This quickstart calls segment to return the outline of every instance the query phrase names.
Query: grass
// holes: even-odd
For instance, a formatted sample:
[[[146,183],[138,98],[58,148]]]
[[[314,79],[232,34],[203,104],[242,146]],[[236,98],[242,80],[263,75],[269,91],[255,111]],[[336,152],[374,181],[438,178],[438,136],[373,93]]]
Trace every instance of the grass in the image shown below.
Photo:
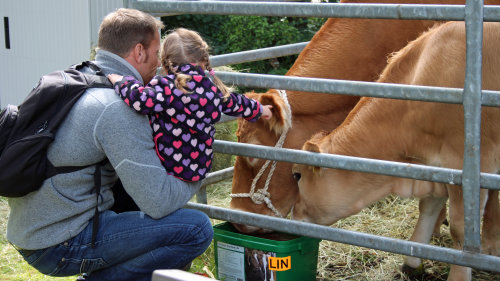
[[[77,276],[65,277],[52,277],[41,274],[35,269],[28,265],[15,249],[10,245],[6,239],[5,234],[7,223],[9,209],[6,198],[0,197],[0,281],[75,281]],[[214,252],[213,243],[205,253],[194,261],[190,271],[202,273],[215,274]],[[229,206],[229,194],[231,186],[230,182],[226,181],[210,187],[209,204],[214,204],[214,201],[222,206]],[[222,221],[212,220],[213,225]]]
[[[418,277],[410,278],[402,274],[399,269],[403,260],[403,256],[395,254],[328,241],[320,242],[317,277],[316,281],[343,280],[416,280],[435,281],[446,280],[450,265],[444,263],[428,260],[424,261],[424,274]],[[365,209],[358,214],[337,222],[334,227],[400,239],[408,239],[412,232],[418,216],[418,201],[411,199],[403,199],[396,197],[389,197],[384,200],[380,201]],[[55,278],[42,275],[25,263],[18,253],[8,244],[4,236],[8,207],[5,199],[0,198],[0,261],[0,281],[25,281],[29,280],[38,281],[58,281],[75,280],[75,277],[63,278]],[[228,208],[230,199],[231,181],[224,181],[208,187],[208,204]],[[205,253],[193,261],[191,272],[209,273],[215,275],[214,249],[212,244]],[[433,238],[432,244],[451,248],[451,239],[448,232],[448,227],[444,225],[440,228],[442,236]],[[473,280],[484,281],[500,281],[500,274],[490,273],[473,269]],[[218,224],[219,220],[212,220],[212,224]]]
[[[0,197],[0,270],[0,281],[65,281],[69,280],[74,281],[77,277],[54,278],[41,274],[35,269],[28,265],[18,253],[7,241],[5,237],[5,233],[9,208],[6,199]]]

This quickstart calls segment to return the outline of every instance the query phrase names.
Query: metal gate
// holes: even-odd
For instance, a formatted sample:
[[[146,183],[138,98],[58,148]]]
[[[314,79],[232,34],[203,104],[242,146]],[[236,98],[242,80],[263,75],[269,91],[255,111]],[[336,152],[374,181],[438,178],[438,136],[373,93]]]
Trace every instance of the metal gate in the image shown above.
[[[201,210],[212,218],[239,223],[363,247],[466,266],[500,273],[500,258],[480,253],[479,187],[500,190],[500,175],[480,173],[480,126],[482,105],[500,107],[500,92],[481,90],[481,72],[483,21],[500,21],[500,6],[484,6],[483,0],[467,0],[465,5],[366,4],[303,3],[275,2],[135,0],[124,1],[130,7],[157,15],[177,14],[181,13],[198,14],[315,17],[398,19],[409,20],[442,20],[465,21],[467,45],[465,89],[418,86],[378,84],[371,82],[357,82],[337,80],[223,72],[216,72],[222,80],[241,86],[351,95],[440,102],[463,105],[466,131],[463,170],[451,169],[337,155],[319,155],[310,152],[223,141],[215,141],[214,146],[217,152],[332,168],[336,168],[459,185],[463,186],[465,218],[465,239],[463,251],[312,224],[195,203],[188,203],[187,207]],[[231,64],[259,60],[299,53],[307,43],[300,43],[283,46],[211,57],[212,66]],[[209,184],[232,176],[232,168],[213,173],[204,184]],[[199,198],[206,203],[205,195],[199,194]]]

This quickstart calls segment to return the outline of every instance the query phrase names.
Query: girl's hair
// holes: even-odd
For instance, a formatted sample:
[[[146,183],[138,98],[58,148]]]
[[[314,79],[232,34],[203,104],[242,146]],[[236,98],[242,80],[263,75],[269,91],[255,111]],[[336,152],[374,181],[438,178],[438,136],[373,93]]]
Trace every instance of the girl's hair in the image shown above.
[[[169,33],[165,38],[162,45],[161,56],[161,62],[164,69],[167,72],[176,74],[175,86],[185,93],[188,92],[185,88],[191,76],[183,74],[177,72],[175,68],[182,64],[195,63],[205,64],[205,70],[211,71],[212,69],[209,59],[209,47],[208,45],[197,32],[183,28],[177,28]],[[232,89],[224,84],[219,78],[214,75],[211,75],[214,83],[221,92],[222,92],[225,99],[229,96]]]

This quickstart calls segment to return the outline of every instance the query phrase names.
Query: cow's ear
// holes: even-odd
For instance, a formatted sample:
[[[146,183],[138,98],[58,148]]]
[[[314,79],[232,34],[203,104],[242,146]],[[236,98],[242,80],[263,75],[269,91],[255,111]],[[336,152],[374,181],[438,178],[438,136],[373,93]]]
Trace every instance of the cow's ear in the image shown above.
[[[274,132],[278,135],[282,134],[284,131],[290,129],[292,124],[291,119],[292,117],[287,109],[287,106],[282,98],[276,93],[270,92],[260,94],[250,93],[246,96],[256,99],[263,105],[272,105],[272,117],[268,120],[263,120],[268,126],[270,130]]]
[[[317,166],[313,166],[311,167],[312,169],[313,174],[317,174],[321,171],[321,167]]]
[[[311,139],[311,140],[306,141],[302,149],[306,151],[320,153],[321,151],[321,149],[318,143],[315,142],[315,139]],[[313,174],[317,174],[321,171],[321,167],[315,166],[310,166],[308,167],[312,170]]]
[[[306,141],[302,149],[306,151],[315,152],[320,153],[321,151],[320,147],[316,142],[309,140],[310,141]]]

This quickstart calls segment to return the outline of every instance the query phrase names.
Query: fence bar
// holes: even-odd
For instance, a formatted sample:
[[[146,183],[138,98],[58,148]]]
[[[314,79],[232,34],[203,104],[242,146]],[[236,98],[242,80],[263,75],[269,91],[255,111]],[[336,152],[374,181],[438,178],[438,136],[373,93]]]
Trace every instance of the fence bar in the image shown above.
[[[443,20],[464,20],[465,15],[464,10],[465,5],[427,5],[405,4],[387,4],[317,3],[278,3],[226,1],[184,1],[152,0],[129,0],[129,6],[146,12],[164,14],[180,13],[193,14],[230,15],[265,16],[318,17],[354,18],[387,19],[399,19],[416,20],[420,19]],[[499,7],[485,7],[486,21],[500,21],[500,16]]]
[[[205,213],[211,218],[256,226],[263,228],[332,241],[385,251],[409,256],[413,256],[455,264],[473,267],[479,269],[500,272],[500,258],[478,253],[470,253],[448,248],[413,242],[341,229],[325,226],[273,217],[230,209],[189,202],[185,207],[199,210]]]
[[[212,67],[235,64],[262,60],[279,57],[293,55],[300,53],[305,47],[309,42],[304,42],[298,43],[274,47],[264,48],[254,50],[238,52],[228,54],[213,56],[210,57],[210,63]]]
[[[465,135],[463,173],[463,191],[465,228],[464,243],[464,250],[476,252],[480,251],[480,213],[479,208],[480,196],[479,192],[480,186],[480,147],[481,125],[481,97],[482,65],[483,19],[483,0],[467,0],[465,12],[466,40],[466,69],[463,100],[464,112],[464,129]]]
[[[218,171],[212,172],[205,178],[200,189],[196,194],[196,200],[198,203],[207,204],[208,202],[206,188],[209,185],[232,177],[234,173],[234,167],[228,167],[230,168],[223,169]]]
[[[206,190],[207,185],[202,185],[196,194],[196,202],[199,203],[204,204],[208,204],[208,198]]]
[[[231,116],[224,114],[222,114],[219,123],[229,122],[237,119],[237,117]]]
[[[277,148],[259,145],[217,140],[214,143],[214,148],[216,152],[250,157],[254,157],[279,161],[331,168],[364,172],[421,180],[432,181],[450,184],[462,185],[462,171],[460,170],[429,166],[380,160],[323,153],[318,153],[306,151],[282,148]],[[500,175],[485,173],[481,173],[480,179],[481,187],[491,189],[500,190]]]
[[[214,279],[212,279],[193,273],[177,269],[167,269],[161,270],[154,270],[152,276],[152,280],[150,281],[214,281]]]
[[[203,182],[203,185],[209,185],[232,177],[234,173],[234,167],[230,167],[224,169],[213,172],[210,173]]]
[[[236,2],[242,1],[247,2],[304,2],[304,0],[230,0]],[[227,0],[211,0],[209,1],[214,1],[227,2]],[[191,1],[206,1],[204,0],[188,0]]]
[[[382,83],[340,80],[332,79],[312,78],[272,75],[227,72],[217,71],[216,75],[225,82],[229,82],[242,86],[262,88],[269,88],[310,92],[314,92],[332,94],[341,94],[359,96],[366,96],[383,98],[408,99],[422,101],[432,101],[457,104],[462,104],[463,98],[463,89],[459,88],[453,88],[422,86]],[[483,91],[484,106],[500,106],[500,91]]]

